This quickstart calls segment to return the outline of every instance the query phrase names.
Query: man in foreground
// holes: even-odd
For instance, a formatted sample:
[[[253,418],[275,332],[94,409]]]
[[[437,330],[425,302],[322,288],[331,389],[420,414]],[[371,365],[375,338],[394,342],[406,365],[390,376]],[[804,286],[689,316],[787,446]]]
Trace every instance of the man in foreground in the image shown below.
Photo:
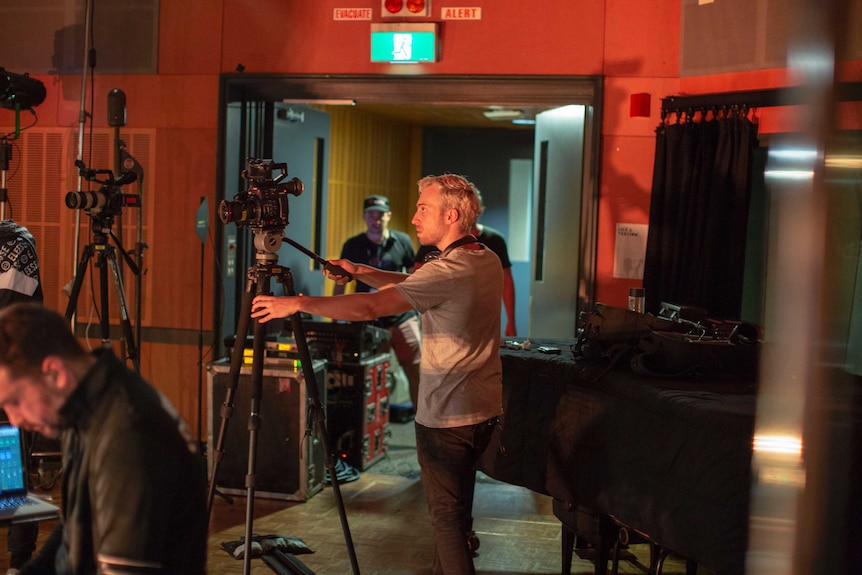
[[[60,314],[37,305],[19,303],[0,311],[0,403],[13,425],[51,437],[62,437],[64,473],[61,507],[63,519],[37,556],[21,569],[21,574],[169,573],[200,574],[205,572],[207,528],[205,468],[195,442],[167,399],[127,367],[108,348],[89,354],[81,346]]]
[[[252,306],[252,317],[264,322],[302,312],[343,320],[362,321],[415,309],[422,315],[422,356],[418,403],[415,421],[418,460],[436,542],[435,575],[470,575],[475,572],[466,539],[471,519],[473,492],[477,463],[502,415],[502,379],[499,353],[502,271],[499,258],[469,234],[481,207],[479,194],[474,185],[458,175],[424,177],[419,183],[419,199],[413,220],[420,243],[440,248],[440,257],[425,264],[412,274],[389,272],[339,259],[332,262],[379,291],[373,293],[326,297],[290,297],[256,296]],[[336,281],[345,282],[346,277],[332,276]]]

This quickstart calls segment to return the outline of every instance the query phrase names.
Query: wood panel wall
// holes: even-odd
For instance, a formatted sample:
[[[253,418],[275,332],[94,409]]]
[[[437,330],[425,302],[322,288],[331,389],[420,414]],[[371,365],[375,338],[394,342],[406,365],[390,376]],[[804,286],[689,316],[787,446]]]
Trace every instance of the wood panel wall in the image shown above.
[[[383,195],[389,197],[392,214],[390,227],[408,233],[416,245],[415,231],[410,221],[414,213],[417,196],[416,183],[421,176],[421,128],[336,106],[318,107],[329,113],[331,118],[330,139],[329,208],[327,216],[326,258],[338,258],[345,239],[366,230],[362,215],[363,200],[370,195]],[[327,292],[331,293],[332,283],[327,281]]]
[[[194,221],[177,219],[185,214],[171,198],[172,194],[184,195],[182,189],[157,189],[156,129],[124,129],[118,134],[127,151],[145,168],[143,181],[122,186],[121,193],[140,196],[142,208],[124,206],[109,228],[114,237],[107,242],[114,252],[128,315],[133,326],[141,325],[141,341],[136,341],[142,374],[171,399],[193,428],[197,421],[197,332],[192,328],[200,323],[199,273],[189,273],[202,265],[200,241],[176,241],[177,228],[194,229]],[[36,241],[45,305],[62,314],[66,312],[78,265],[85,246],[92,245],[93,251],[76,302],[76,330],[86,348],[95,349],[103,344],[99,318],[102,311],[100,285],[99,249],[90,231],[91,218],[85,211],[67,208],[65,201],[67,192],[78,191],[78,126],[69,128],[30,128],[12,141],[13,157],[7,176],[9,195],[6,217],[28,227]],[[113,170],[117,135],[113,128],[95,128],[86,134],[82,156],[88,169]],[[112,272],[105,267],[108,279],[108,308],[113,348],[120,354],[120,303]],[[120,247],[137,263],[138,216],[142,217],[143,266],[141,280],[139,319],[135,275],[126,262]],[[101,184],[83,180],[80,190],[102,192]],[[2,133],[10,133],[14,127],[0,127]],[[209,261],[205,273],[212,274]],[[98,174],[99,179],[107,178],[108,174]],[[78,235],[78,251],[74,245]]]

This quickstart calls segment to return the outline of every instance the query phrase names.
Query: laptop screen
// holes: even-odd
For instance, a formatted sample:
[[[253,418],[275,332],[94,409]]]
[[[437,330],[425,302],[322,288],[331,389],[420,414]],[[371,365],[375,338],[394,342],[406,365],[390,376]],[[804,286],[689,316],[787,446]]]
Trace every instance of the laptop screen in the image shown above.
[[[5,495],[16,493],[25,492],[24,473],[22,454],[21,431],[12,425],[0,425],[0,494]]]

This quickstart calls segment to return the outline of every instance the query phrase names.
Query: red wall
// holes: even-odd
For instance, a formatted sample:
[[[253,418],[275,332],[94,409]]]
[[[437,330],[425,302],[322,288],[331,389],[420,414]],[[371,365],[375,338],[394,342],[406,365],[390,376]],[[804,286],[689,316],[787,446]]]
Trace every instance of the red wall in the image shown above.
[[[607,6],[604,64],[605,86],[601,154],[599,224],[596,300],[613,305],[626,306],[629,287],[641,286],[640,280],[613,278],[616,223],[647,224],[649,217],[649,204],[654,152],[655,130],[660,118],[661,98],[678,93],[680,2],[661,2],[609,0]],[[631,94],[646,93],[650,95],[650,115],[646,117],[632,117],[630,104]]]
[[[612,278],[615,223],[647,223],[655,128],[659,121],[661,98],[672,95],[767,88],[787,85],[794,80],[782,69],[679,79],[681,0],[612,0],[581,2],[502,0],[472,0],[468,5],[482,8],[482,20],[441,22],[441,61],[430,65],[410,67],[411,73],[433,74],[568,75],[602,75],[604,79],[604,113],[602,119],[597,299],[613,305],[625,305],[628,288],[636,282]],[[95,75],[93,125],[106,127],[106,93],[121,87],[127,95],[128,127],[157,130],[157,159],[148,176],[157,187],[155,202],[164,215],[156,232],[158,245],[181,246],[198,245],[194,229],[176,222],[192,222],[201,196],[215,200],[219,73],[234,72],[241,63],[247,73],[314,74],[393,74],[389,65],[370,63],[369,21],[333,21],[333,8],[372,8],[373,21],[379,21],[380,0],[164,0],[160,1],[159,75],[109,76]],[[40,126],[77,127],[80,102],[80,76],[42,77],[49,97],[38,109]],[[160,305],[156,325],[196,331],[198,323],[195,307],[172,302],[168,280],[163,291],[153,296],[167,303]],[[793,110],[771,109],[758,111],[762,134],[793,128]],[[181,276],[197,255],[152,259],[152,272],[168,278]],[[629,116],[629,98],[634,92],[651,94],[651,116]],[[847,126],[862,125],[858,106],[846,106],[843,112]],[[857,63],[842,70],[843,79],[858,79],[862,67]],[[0,124],[11,125],[11,112],[0,109]],[[443,0],[432,0],[435,15]]]
[[[477,0],[469,4],[482,9],[481,21],[444,21],[441,25],[441,60],[437,63],[411,69],[411,73],[440,74],[502,74],[605,75],[605,89],[603,129],[597,299],[624,306],[631,281],[612,278],[614,229],[617,222],[647,223],[653,152],[654,130],[659,118],[660,98],[678,92],[680,0],[657,3],[651,0],[608,0],[604,2],[571,2],[496,0]],[[374,21],[379,21],[379,3],[333,0],[318,2],[260,2],[249,0],[225,0],[221,71],[233,72],[240,63],[248,73],[391,74],[390,65],[369,63],[369,22],[336,22],[331,18],[334,7],[373,7]],[[643,91],[652,95],[652,115],[648,118],[629,118],[629,96]]]
[[[470,0],[469,6],[482,8],[482,20],[446,21],[441,23],[441,58],[439,62],[410,71],[432,74],[598,74],[602,72],[605,26],[604,2],[579,2],[500,0]],[[381,22],[379,0],[266,1],[250,0],[225,0],[222,54],[222,71],[232,72],[240,62],[249,73],[287,72],[292,73],[385,74],[392,72],[389,64],[373,64],[369,61],[370,38],[368,21],[333,21],[333,8],[372,7],[375,21]],[[439,15],[440,6],[452,4],[432,0],[434,15]]]
[[[500,0],[474,0],[469,5],[482,8],[482,20],[441,21],[441,61],[430,65],[411,67],[411,74],[504,74],[603,75],[605,92],[601,150],[601,193],[597,300],[623,306],[631,281],[612,278],[615,223],[647,223],[653,152],[652,146],[662,96],[780,87],[793,82],[784,68],[679,79],[680,0],[656,3],[652,0],[606,0],[602,2],[579,2]],[[105,125],[105,93],[118,86],[127,93],[130,126],[164,129],[164,141],[178,143],[179,150],[159,147],[159,186],[184,188],[192,199],[183,207],[193,213],[199,196],[212,194],[212,182],[200,174],[215,173],[218,74],[234,72],[241,64],[247,73],[346,74],[390,74],[390,66],[369,62],[369,21],[334,21],[333,8],[372,8],[373,21],[381,21],[379,0],[161,0],[160,11],[159,76],[95,76],[94,124]],[[41,125],[75,126],[78,122],[80,77],[43,77],[50,94],[39,110]],[[792,130],[797,110],[789,107],[758,110],[761,134]],[[629,98],[634,92],[651,94],[651,117],[629,117]],[[858,106],[845,106],[842,113],[849,127],[862,125]],[[858,78],[861,66],[857,62],[841,72],[848,79]],[[431,2],[439,15],[439,0]]]

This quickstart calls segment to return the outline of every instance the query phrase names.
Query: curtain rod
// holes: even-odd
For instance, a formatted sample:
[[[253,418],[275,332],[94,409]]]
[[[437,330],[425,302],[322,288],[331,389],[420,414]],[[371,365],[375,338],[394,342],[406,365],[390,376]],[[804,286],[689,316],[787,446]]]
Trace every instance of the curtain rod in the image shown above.
[[[812,88],[805,86],[794,86],[790,87],[758,90],[693,95],[689,96],[670,96],[662,99],[662,112],[672,112],[676,110],[739,106],[746,106],[753,108],[804,104]],[[862,82],[843,82],[836,84],[835,94],[837,101],[862,101]]]

